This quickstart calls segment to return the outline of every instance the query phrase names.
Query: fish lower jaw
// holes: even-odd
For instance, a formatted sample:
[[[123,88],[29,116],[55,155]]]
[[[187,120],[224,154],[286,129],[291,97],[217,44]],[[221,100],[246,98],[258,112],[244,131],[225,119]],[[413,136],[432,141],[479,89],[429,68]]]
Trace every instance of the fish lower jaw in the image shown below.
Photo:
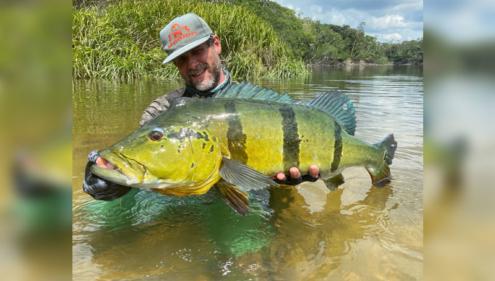
[[[158,187],[151,188],[151,190],[167,195],[176,196],[202,195],[208,192],[213,185],[220,179],[219,175],[215,175],[202,182],[191,182],[171,183],[168,185],[165,184]]]
[[[158,190],[165,190],[170,188],[174,188],[182,186],[182,184],[173,183],[169,182],[151,182],[147,181],[149,182],[143,182],[135,183],[133,186],[133,187],[140,188]]]

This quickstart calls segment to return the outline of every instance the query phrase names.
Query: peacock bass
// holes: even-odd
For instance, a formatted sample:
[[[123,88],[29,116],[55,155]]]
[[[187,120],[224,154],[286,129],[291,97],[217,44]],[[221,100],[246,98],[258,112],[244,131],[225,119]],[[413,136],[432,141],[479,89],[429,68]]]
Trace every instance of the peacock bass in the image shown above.
[[[246,83],[234,84],[213,98],[180,98],[166,111],[122,140],[99,152],[105,163],[91,166],[91,173],[120,185],[149,189],[166,195],[183,196],[204,194],[215,185],[232,208],[244,215],[248,210],[248,191],[277,186],[272,178],[278,171],[287,171],[291,167],[297,167],[306,171],[312,163],[318,166],[323,180],[337,175],[345,168],[352,166],[364,166],[370,174],[373,185],[382,186],[390,181],[390,166],[397,144],[391,134],[380,143],[372,145],[355,138],[355,109],[350,99],[339,92],[323,93],[308,103],[296,102],[286,95],[281,95],[273,91]]]

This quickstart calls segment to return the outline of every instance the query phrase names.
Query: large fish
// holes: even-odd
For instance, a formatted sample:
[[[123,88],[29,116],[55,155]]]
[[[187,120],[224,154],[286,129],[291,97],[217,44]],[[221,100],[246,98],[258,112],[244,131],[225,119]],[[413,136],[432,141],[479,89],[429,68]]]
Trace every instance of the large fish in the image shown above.
[[[345,168],[352,166],[364,166],[370,174],[373,185],[382,186],[390,181],[390,166],[397,144],[391,134],[380,143],[372,145],[355,138],[355,110],[349,98],[339,92],[324,93],[308,103],[296,102],[286,95],[281,95],[271,90],[245,83],[232,85],[222,93],[211,99],[189,98],[180,98],[165,112],[144,126],[138,129],[119,142],[99,152],[104,164],[91,166],[92,174],[118,184],[133,187],[150,189],[167,195],[182,196],[204,194],[215,185],[232,208],[244,215],[248,210],[248,191],[278,185],[271,179],[278,171],[285,171],[294,166],[306,171],[312,163],[318,166],[323,180],[337,175]]]

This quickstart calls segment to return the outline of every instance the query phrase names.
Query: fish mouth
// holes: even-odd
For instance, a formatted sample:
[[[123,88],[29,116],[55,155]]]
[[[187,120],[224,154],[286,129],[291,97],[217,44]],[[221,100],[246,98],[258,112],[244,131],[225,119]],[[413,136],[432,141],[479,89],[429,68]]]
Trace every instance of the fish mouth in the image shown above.
[[[101,153],[95,164],[91,168],[91,172],[97,176],[114,183],[120,185],[139,188],[150,189],[164,189],[170,187],[174,187],[176,184],[153,176],[145,166],[137,161],[115,152],[108,152],[104,153]]]
[[[137,183],[137,181],[132,179],[115,169],[105,168],[101,167],[96,164],[94,164],[91,168],[91,173],[97,176],[106,180],[114,183],[120,185],[132,187],[133,185]]]
[[[120,185],[131,186],[141,183],[147,170],[143,165],[117,152],[106,151],[102,151],[96,162],[91,168],[92,173],[104,179]]]

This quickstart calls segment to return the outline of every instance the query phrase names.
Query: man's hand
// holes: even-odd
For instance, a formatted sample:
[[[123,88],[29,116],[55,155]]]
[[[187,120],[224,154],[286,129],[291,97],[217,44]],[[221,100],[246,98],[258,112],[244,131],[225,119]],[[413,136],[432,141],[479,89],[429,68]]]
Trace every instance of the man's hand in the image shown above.
[[[317,180],[319,177],[319,170],[318,166],[314,165],[311,165],[308,170],[308,174],[303,176],[302,177],[301,173],[297,167],[291,167],[289,170],[289,177],[287,180],[287,176],[282,172],[277,173],[275,177],[275,181],[281,184],[295,185],[300,183],[303,181],[309,181],[313,182]]]
[[[97,163],[101,163],[103,160],[96,151],[92,151],[88,156],[88,162],[86,166],[84,178],[83,183],[83,191],[98,200],[104,200],[109,201],[120,197],[126,194],[131,188],[129,187],[118,185],[107,181],[92,174],[90,170],[91,166]]]

